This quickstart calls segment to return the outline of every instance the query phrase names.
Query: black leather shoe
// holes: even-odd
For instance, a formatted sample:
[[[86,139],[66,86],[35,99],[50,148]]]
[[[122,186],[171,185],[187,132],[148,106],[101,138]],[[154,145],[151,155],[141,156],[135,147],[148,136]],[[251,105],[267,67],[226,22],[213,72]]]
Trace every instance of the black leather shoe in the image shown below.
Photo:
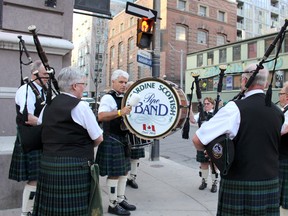
[[[217,191],[217,183],[213,183],[211,188],[211,192],[214,193],[218,192]]]
[[[128,185],[135,189],[138,189],[138,185],[135,180],[136,179],[127,179],[127,185]]]
[[[108,209],[108,213],[114,214],[116,215],[120,215],[129,216],[131,213],[127,210],[123,208],[118,204],[114,207],[109,206]]]
[[[202,181],[202,182],[200,186],[199,185],[199,190],[204,190],[207,186],[207,184],[203,178]]]
[[[134,205],[129,204],[126,200],[124,200],[118,204],[120,205],[120,206],[125,209],[129,211],[133,211],[136,210],[136,206]]]

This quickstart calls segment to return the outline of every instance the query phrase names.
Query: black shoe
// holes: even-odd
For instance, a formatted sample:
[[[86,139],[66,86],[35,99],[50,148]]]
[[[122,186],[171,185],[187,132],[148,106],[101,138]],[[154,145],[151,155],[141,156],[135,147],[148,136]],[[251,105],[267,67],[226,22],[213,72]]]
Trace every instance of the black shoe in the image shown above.
[[[135,180],[136,179],[127,179],[127,185],[128,185],[135,189],[138,189],[138,185]]]
[[[200,186],[199,185],[199,190],[204,190],[207,186],[207,184],[203,178],[202,181],[202,182]]]
[[[213,183],[211,188],[211,192],[214,193],[218,192],[217,191],[217,183]]]
[[[116,215],[120,215],[129,216],[130,214],[131,213],[127,210],[123,208],[118,204],[114,207],[112,207],[109,205],[108,209],[108,213],[114,214]]]
[[[136,206],[134,205],[129,204],[126,200],[124,200],[118,204],[123,208],[127,210],[132,211],[136,210]]]

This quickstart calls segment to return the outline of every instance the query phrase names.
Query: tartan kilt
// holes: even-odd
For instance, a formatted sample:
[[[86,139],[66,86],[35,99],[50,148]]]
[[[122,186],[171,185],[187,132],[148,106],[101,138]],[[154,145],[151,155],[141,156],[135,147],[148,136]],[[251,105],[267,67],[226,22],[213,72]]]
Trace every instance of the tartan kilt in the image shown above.
[[[144,158],[145,156],[145,152],[144,148],[139,148],[135,149],[131,149],[131,159],[135,159]]]
[[[288,160],[286,159],[284,160],[280,160],[279,167],[279,173],[280,191],[280,206],[285,209],[288,209]]]
[[[256,181],[242,181],[228,180],[221,178],[220,183],[218,201],[217,216],[243,216],[247,215],[264,216],[264,215],[271,216],[279,216],[279,179],[277,178],[272,180]]]
[[[205,157],[204,151],[198,151],[197,149],[196,160],[197,162],[204,163],[208,163],[209,161],[209,157]]]
[[[126,175],[129,170],[130,172],[131,166],[130,161],[130,157],[125,157],[124,143],[127,142],[127,138],[125,137],[118,136],[114,134],[113,133],[113,137],[106,135],[104,135],[104,139],[102,143],[98,146],[95,163],[96,162],[98,164],[99,168],[99,172],[100,176],[122,176]]]
[[[11,160],[9,172],[9,179],[19,181],[17,182],[24,181],[35,181],[38,179],[39,173],[40,162],[42,153],[42,150],[35,150],[28,153],[24,153],[17,134],[14,146],[14,147]]]
[[[69,157],[52,157],[43,155],[40,166],[41,167],[37,187],[33,212],[33,216],[52,216],[56,215],[67,216],[88,216],[89,199],[91,184],[91,174],[87,159],[83,158]]]

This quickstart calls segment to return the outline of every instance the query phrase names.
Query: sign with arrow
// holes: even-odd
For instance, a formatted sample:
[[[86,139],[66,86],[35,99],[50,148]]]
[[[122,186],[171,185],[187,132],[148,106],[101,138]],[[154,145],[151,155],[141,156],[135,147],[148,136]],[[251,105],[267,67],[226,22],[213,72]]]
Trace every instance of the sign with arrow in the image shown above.
[[[150,9],[136,4],[130,3],[132,2],[127,2],[126,7],[126,8],[125,12],[132,15],[140,17],[145,17],[150,19],[154,19],[155,22],[157,18],[157,11]]]

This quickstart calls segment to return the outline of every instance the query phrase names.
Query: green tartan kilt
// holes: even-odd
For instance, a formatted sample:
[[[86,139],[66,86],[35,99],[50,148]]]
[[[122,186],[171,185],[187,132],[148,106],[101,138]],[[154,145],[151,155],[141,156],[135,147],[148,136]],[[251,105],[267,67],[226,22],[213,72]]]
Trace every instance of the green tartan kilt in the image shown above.
[[[41,150],[35,150],[28,153],[24,153],[21,145],[19,141],[18,134],[15,141],[11,160],[9,172],[9,179],[15,180],[19,182],[22,181],[34,181],[38,180],[40,163],[42,152]]]
[[[35,201],[33,212],[33,216],[47,216],[51,215],[72,216],[87,216],[88,214],[89,199],[91,184],[91,179],[90,168],[87,159],[83,158],[67,157],[52,157],[43,155],[41,162],[41,166],[39,178],[37,186]]]
[[[279,216],[279,179],[277,178],[272,180],[256,181],[242,181],[228,180],[222,178],[220,181],[220,186],[219,190],[218,203],[217,216],[237,216],[254,215],[265,216],[263,215],[272,216]]]
[[[144,158],[145,156],[145,152],[144,148],[138,148],[134,149],[131,149],[131,159],[135,159]]]
[[[99,168],[99,172],[100,176],[121,176],[126,175],[129,170],[131,169],[130,158],[125,156],[124,143],[127,142],[127,138],[125,137],[118,136],[114,134],[113,135],[113,139],[111,136],[105,135],[104,134],[104,139],[102,143],[98,146],[95,163],[96,162],[98,164]]]
[[[284,160],[280,160],[279,168],[279,172],[280,190],[280,204],[284,209],[288,209],[288,160],[286,159]]]
[[[197,149],[196,160],[197,162],[204,163],[208,163],[209,162],[209,158],[207,157],[205,157],[204,151],[198,151]]]

